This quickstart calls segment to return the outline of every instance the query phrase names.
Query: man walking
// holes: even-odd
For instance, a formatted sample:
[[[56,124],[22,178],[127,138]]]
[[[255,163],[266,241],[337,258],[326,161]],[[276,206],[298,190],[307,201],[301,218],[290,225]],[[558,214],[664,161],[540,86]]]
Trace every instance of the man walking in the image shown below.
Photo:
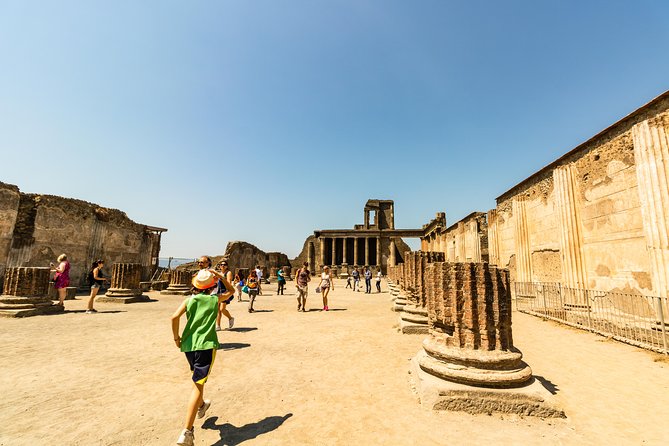
[[[371,291],[371,282],[372,274],[371,269],[367,266],[365,266],[364,271],[365,285],[366,289],[365,293],[370,295]]]

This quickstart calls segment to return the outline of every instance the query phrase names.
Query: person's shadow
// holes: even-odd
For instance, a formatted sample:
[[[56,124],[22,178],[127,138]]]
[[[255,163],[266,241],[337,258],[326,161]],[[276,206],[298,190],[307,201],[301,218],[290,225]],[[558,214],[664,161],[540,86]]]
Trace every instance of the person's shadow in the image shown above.
[[[282,416],[271,416],[257,422],[238,427],[228,423],[217,425],[218,417],[211,417],[206,420],[202,426],[203,429],[218,430],[221,438],[218,442],[214,443],[213,446],[233,446],[255,438],[263,434],[273,431],[279,427],[289,418],[293,416],[292,412]]]

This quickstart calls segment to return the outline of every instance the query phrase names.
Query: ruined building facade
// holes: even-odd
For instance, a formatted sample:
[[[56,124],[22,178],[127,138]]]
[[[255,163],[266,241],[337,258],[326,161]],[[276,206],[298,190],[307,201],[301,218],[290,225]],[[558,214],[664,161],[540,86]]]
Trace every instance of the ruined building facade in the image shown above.
[[[119,210],[106,208],[80,200],[55,196],[22,193],[17,186],[0,182],[0,281],[3,280],[5,269],[11,267],[48,267],[60,254],[65,253],[71,264],[70,278],[72,286],[84,286],[90,263],[101,257],[111,269],[112,263],[121,262],[142,264],[142,280],[148,280],[158,264],[161,234],[167,229],[138,224],[129,219],[125,213]]]
[[[307,238],[300,254],[291,264],[300,266],[304,261],[308,261],[312,268],[316,271],[326,265],[334,267],[339,275],[346,276],[353,266],[368,266],[380,268],[385,275],[388,266],[402,261],[403,253],[411,250],[401,238],[406,237],[422,237],[423,229],[396,229],[394,222],[394,201],[372,199],[367,201],[364,210],[364,224],[357,224],[351,229],[327,229],[314,231],[314,235]]]
[[[422,238],[422,249],[445,252],[447,261],[487,262],[509,269],[512,282],[558,282],[569,287],[623,292],[642,295],[667,297],[669,293],[669,91],[599,133],[499,196],[496,207],[485,214],[474,213],[451,227],[446,227],[445,214],[440,214],[425,226],[425,233]]]

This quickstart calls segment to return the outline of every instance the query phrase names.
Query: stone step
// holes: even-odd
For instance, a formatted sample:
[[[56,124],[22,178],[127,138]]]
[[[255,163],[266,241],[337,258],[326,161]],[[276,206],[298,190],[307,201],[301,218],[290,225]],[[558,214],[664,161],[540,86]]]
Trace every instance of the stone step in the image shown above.
[[[51,304],[51,300],[46,296],[42,297],[28,297],[18,296],[0,295],[0,303],[5,304],[13,304],[15,305],[47,303]]]

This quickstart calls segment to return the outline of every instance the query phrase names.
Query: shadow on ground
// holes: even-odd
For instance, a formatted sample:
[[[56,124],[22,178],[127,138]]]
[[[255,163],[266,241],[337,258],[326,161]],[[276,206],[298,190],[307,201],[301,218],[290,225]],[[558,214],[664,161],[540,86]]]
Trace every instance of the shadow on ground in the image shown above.
[[[237,427],[229,423],[220,424],[216,424],[218,417],[212,417],[207,419],[202,426],[203,429],[218,430],[220,434],[220,440],[212,445],[215,446],[231,446],[240,444],[245,441],[253,439],[261,435],[272,431],[278,428],[289,418],[293,416],[292,412],[282,416],[270,416],[258,422],[247,424],[241,427]]]
[[[250,346],[250,344],[246,343],[219,343],[219,345],[218,350],[222,350],[226,351],[240,349],[245,348]]]
[[[538,375],[534,375],[534,378],[538,380],[543,386],[545,388],[552,394],[555,395],[558,393],[559,389],[555,384],[543,377]]]
[[[275,310],[270,310],[267,309],[263,310],[255,310],[252,312],[257,313],[261,313],[272,312]]]
[[[257,330],[259,329],[256,327],[234,327],[236,328],[228,329],[227,330],[227,331],[238,332],[247,332]]]

